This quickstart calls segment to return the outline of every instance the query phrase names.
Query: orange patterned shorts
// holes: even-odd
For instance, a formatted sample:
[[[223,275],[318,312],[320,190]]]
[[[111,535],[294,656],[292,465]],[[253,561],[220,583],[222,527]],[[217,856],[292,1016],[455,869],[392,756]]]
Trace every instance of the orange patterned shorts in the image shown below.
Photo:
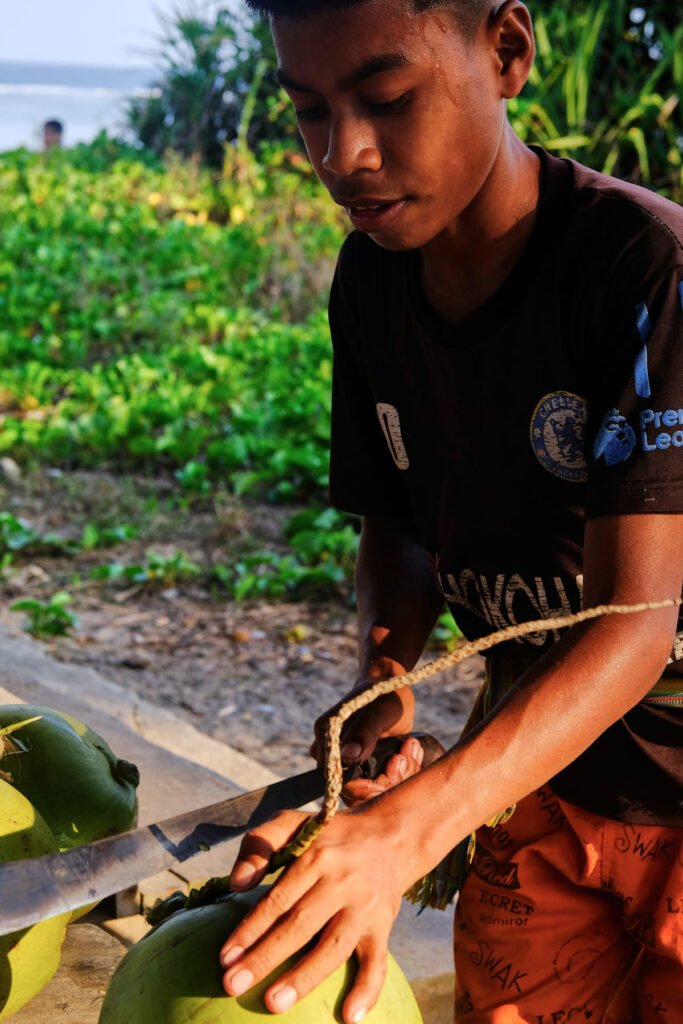
[[[546,786],[519,803],[513,816],[505,825],[478,830],[476,855],[460,894],[455,920],[456,1001],[456,1024],[661,1024],[683,1024],[683,828],[626,824],[602,818],[562,801]]]

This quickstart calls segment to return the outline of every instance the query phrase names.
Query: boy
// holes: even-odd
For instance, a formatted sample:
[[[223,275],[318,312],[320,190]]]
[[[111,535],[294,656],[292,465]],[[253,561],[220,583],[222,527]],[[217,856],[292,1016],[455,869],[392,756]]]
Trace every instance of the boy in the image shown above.
[[[519,0],[426,0],[266,0],[249,6],[269,15],[280,63],[280,81],[291,95],[314,170],[357,228],[343,247],[329,305],[335,357],[331,492],[333,503],[365,517],[357,573],[360,639],[359,686],[409,670],[419,657],[445,597],[466,635],[604,602],[632,603],[680,596],[683,571],[683,372],[681,365],[683,218],[673,203],[523,145],[506,120],[505,100],[520,93],[535,49],[530,15]],[[271,986],[265,999],[270,1012],[286,1011],[355,950],[360,970],[342,1011],[346,1024],[363,1020],[382,986],[387,939],[403,893],[477,827],[477,853],[459,897],[455,926],[456,1019],[464,1024],[577,1021],[610,1024],[683,1020],[683,682],[683,634],[676,635],[676,611],[668,610],[588,622],[558,635],[536,634],[488,658],[489,714],[435,764],[420,773],[418,752],[409,741],[378,784],[356,788],[353,799],[382,794],[338,816],[224,945],[225,991],[240,995],[320,932],[310,952]],[[379,736],[407,732],[413,718],[413,695],[402,692],[376,702],[346,728],[344,754],[349,761],[368,756]],[[269,853],[290,839],[303,816],[288,812],[246,838],[231,879],[247,888],[262,878]],[[479,827],[513,802],[518,808],[504,828]]]

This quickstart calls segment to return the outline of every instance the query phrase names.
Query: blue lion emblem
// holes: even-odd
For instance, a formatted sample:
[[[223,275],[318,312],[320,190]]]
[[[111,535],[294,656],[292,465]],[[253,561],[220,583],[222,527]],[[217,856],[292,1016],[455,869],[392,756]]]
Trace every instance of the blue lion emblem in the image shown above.
[[[624,416],[619,413],[618,409],[611,409],[605,415],[596,437],[593,448],[593,453],[596,461],[602,457],[606,466],[613,466],[625,461],[629,458],[636,444],[636,435]]]

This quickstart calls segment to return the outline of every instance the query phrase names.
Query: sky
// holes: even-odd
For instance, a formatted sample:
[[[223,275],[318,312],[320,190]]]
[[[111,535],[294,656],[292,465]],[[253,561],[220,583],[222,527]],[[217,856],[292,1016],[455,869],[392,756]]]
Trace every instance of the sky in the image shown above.
[[[161,27],[158,12],[169,15],[179,8],[184,11],[212,6],[210,1],[186,0],[0,0],[0,11],[2,15],[2,32],[0,36],[0,60],[103,65],[127,67],[148,67],[153,64]]]

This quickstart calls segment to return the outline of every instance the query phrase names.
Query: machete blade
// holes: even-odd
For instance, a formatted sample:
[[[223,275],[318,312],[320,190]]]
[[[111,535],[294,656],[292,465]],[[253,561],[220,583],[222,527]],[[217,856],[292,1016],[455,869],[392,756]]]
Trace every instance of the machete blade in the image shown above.
[[[275,783],[126,833],[103,839],[65,852],[0,864],[0,935],[6,935],[53,916],[76,909],[90,902],[101,899],[261,825],[278,811],[299,807],[322,796],[325,788],[321,770],[313,770]]]

